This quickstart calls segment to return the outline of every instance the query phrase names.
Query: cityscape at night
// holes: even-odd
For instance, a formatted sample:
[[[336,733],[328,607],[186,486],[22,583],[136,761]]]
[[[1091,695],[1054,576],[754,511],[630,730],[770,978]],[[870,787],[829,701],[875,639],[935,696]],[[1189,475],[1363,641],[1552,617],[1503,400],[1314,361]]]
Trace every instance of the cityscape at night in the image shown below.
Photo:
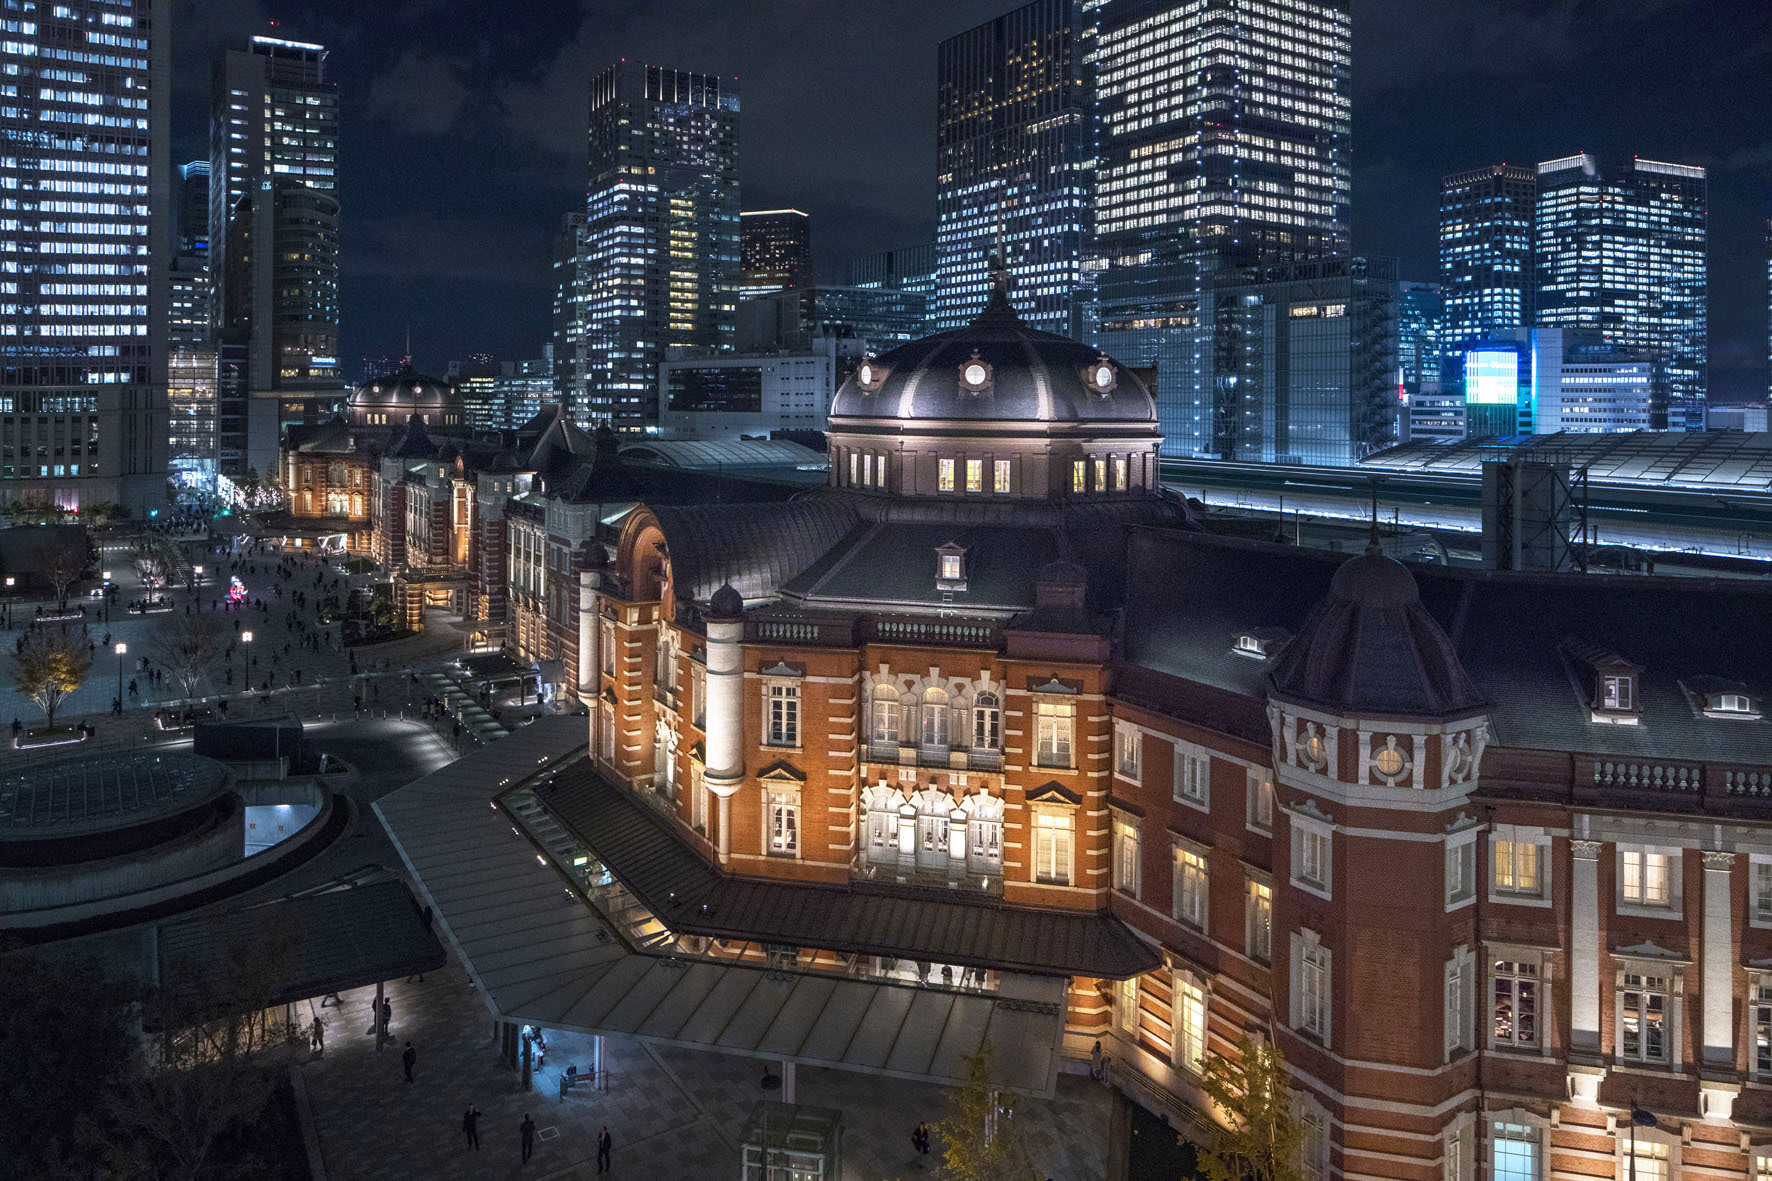
[[[1761,0],[816,0],[342,4],[329,0],[0,0],[0,626],[12,730],[0,767],[0,1179],[714,1178],[748,1181],[1508,1181],[1772,1177],[1772,14]]]

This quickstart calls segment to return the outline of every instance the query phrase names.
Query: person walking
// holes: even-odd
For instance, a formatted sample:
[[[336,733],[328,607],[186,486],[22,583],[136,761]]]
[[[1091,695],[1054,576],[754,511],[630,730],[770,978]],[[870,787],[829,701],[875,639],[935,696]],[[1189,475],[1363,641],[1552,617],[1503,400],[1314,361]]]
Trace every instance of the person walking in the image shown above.
[[[1101,1041],[1097,1039],[1094,1043],[1090,1056],[1090,1077],[1099,1082],[1103,1077],[1103,1054]]]
[[[597,1159],[598,1165],[597,1170],[599,1174],[608,1171],[611,1167],[612,1140],[606,1124],[601,1130],[598,1139]]]
[[[919,1123],[917,1130],[917,1146],[920,1153],[925,1156],[929,1155],[931,1144],[931,1133],[928,1123],[924,1121]]]
[[[462,1126],[470,1147],[477,1151],[479,1147],[477,1124],[480,1114],[478,1107],[470,1104],[464,1114]]]
[[[535,1130],[535,1124],[529,1114],[525,1113],[520,1126],[521,1160],[525,1165],[532,1155]]]
[[[406,1083],[411,1083],[415,1080],[413,1073],[417,1058],[416,1051],[411,1042],[407,1041],[401,1060],[403,1065]]]
[[[380,1014],[380,1029],[383,1037],[387,1037],[391,1021],[391,1001],[384,998],[382,1002]]]

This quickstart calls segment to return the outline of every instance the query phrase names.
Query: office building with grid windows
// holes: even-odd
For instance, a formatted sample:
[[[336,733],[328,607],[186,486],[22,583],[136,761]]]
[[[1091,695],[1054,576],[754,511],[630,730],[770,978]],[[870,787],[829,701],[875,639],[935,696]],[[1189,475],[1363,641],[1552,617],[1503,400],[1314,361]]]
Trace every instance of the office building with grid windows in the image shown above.
[[[656,425],[659,404],[658,371],[669,347],[730,348],[740,269],[740,208],[738,167],[739,93],[737,80],[624,60],[595,75],[590,82],[588,192],[584,225],[577,235],[576,387],[568,401],[570,416],[581,426],[608,424],[620,431],[644,431]]]
[[[956,328],[970,321],[989,290],[989,258],[1000,249],[1014,281],[1017,302],[1032,325],[1079,339],[1088,336],[1087,270],[1093,201],[1092,92],[1086,65],[1092,50],[1092,5],[1078,0],[1037,0],[940,43],[937,68],[937,278],[930,311],[934,329]]]
[[[1441,182],[1439,234],[1440,284],[1445,306],[1443,339],[1448,356],[1456,355],[1464,346],[1498,331],[1532,324],[1533,290],[1533,232],[1537,175],[1531,166],[1500,164],[1446,175]]]
[[[170,240],[169,79],[169,5],[163,0],[71,0],[6,22],[0,52],[7,97],[0,111],[0,190],[9,196],[0,238],[0,428],[0,502],[50,502],[72,510],[110,501],[141,515],[163,502],[166,470],[166,253]]]
[[[1660,364],[1666,386],[1666,428],[1703,429],[1707,375],[1706,173],[1704,168],[1633,158],[1614,170],[1603,170],[1594,156],[1583,153],[1538,164],[1535,228],[1535,322],[1538,326],[1597,330],[1615,344],[1650,352]]]
[[[1348,0],[1237,0],[1208,4],[1170,0],[1111,0],[1100,8],[1095,65],[1098,111],[1095,285],[1101,346],[1132,365],[1156,369],[1157,405],[1167,452],[1186,455],[1215,454],[1227,431],[1214,396],[1210,286],[1222,267],[1342,255],[1349,249],[1351,16]]]
[[[740,223],[740,248],[741,262],[740,299],[749,299],[783,290],[806,287],[814,280],[809,216],[796,209],[743,211]]]

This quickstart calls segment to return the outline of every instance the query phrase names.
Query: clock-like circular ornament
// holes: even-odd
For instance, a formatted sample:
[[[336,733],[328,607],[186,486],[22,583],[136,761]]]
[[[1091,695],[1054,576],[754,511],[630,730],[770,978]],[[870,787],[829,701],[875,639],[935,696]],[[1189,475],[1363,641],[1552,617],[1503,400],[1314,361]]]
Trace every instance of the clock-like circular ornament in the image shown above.
[[[992,380],[992,370],[990,364],[979,357],[975,349],[971,357],[959,365],[959,378],[961,386],[967,391],[975,393],[983,392],[990,387]]]

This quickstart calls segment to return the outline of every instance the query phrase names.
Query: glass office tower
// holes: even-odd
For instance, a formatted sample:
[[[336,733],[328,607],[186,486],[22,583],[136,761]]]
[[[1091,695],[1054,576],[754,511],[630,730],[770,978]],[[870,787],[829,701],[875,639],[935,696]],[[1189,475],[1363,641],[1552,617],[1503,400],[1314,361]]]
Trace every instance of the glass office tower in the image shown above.
[[[248,437],[259,433],[249,426],[250,391],[339,387],[339,203],[337,195],[338,107],[336,84],[328,79],[327,50],[318,44],[254,35],[244,50],[225,50],[215,68],[211,116],[209,251],[216,345],[221,358],[218,411],[218,460],[221,473],[232,478],[246,474]]]
[[[622,61],[591,79],[586,220],[579,241],[580,326],[577,345],[580,391],[568,412],[584,428],[606,423],[626,432],[654,428],[658,417],[658,367],[671,347],[730,347],[739,272],[739,91],[735,79]]]
[[[1464,346],[1498,331],[1531,325],[1533,293],[1533,234],[1537,173],[1531,166],[1500,164],[1446,175],[1441,182],[1439,234],[1440,286],[1445,305],[1444,346],[1448,356],[1461,356]]]
[[[1649,352],[1662,366],[1666,391],[1666,426],[1671,429],[1703,428],[1707,376],[1706,171],[1698,167],[1633,158],[1608,175],[1591,155],[1584,153],[1538,164],[1535,230],[1536,325],[1596,330],[1616,344]]]
[[[0,502],[37,501],[74,509],[110,502],[140,517],[163,503],[166,468],[166,269],[170,243],[169,90],[169,6],[166,0],[67,0],[63,3],[14,6],[0,41],[0,71],[6,97],[0,108],[0,191],[7,197],[0,243]]]
[[[1349,0],[1109,0],[1099,8],[1095,73],[1098,98],[1096,293],[1101,347],[1129,364],[1155,368],[1157,407],[1168,453],[1188,455],[1213,454],[1241,429],[1222,418],[1214,392],[1211,288],[1216,270],[1268,261],[1305,260],[1346,253],[1349,244],[1351,19]]]
[[[989,257],[1001,249],[1012,279],[1011,301],[1028,324],[1080,340],[1091,336],[1086,276],[1094,195],[1090,84],[1086,64],[1092,51],[1091,6],[1078,0],[1037,0],[940,43],[937,62],[937,280],[931,312],[936,331],[964,326],[984,308],[989,291]]]
[[[808,215],[797,209],[741,212],[740,231],[741,274],[739,299],[748,299],[790,288],[803,288],[813,283],[813,266]]]

